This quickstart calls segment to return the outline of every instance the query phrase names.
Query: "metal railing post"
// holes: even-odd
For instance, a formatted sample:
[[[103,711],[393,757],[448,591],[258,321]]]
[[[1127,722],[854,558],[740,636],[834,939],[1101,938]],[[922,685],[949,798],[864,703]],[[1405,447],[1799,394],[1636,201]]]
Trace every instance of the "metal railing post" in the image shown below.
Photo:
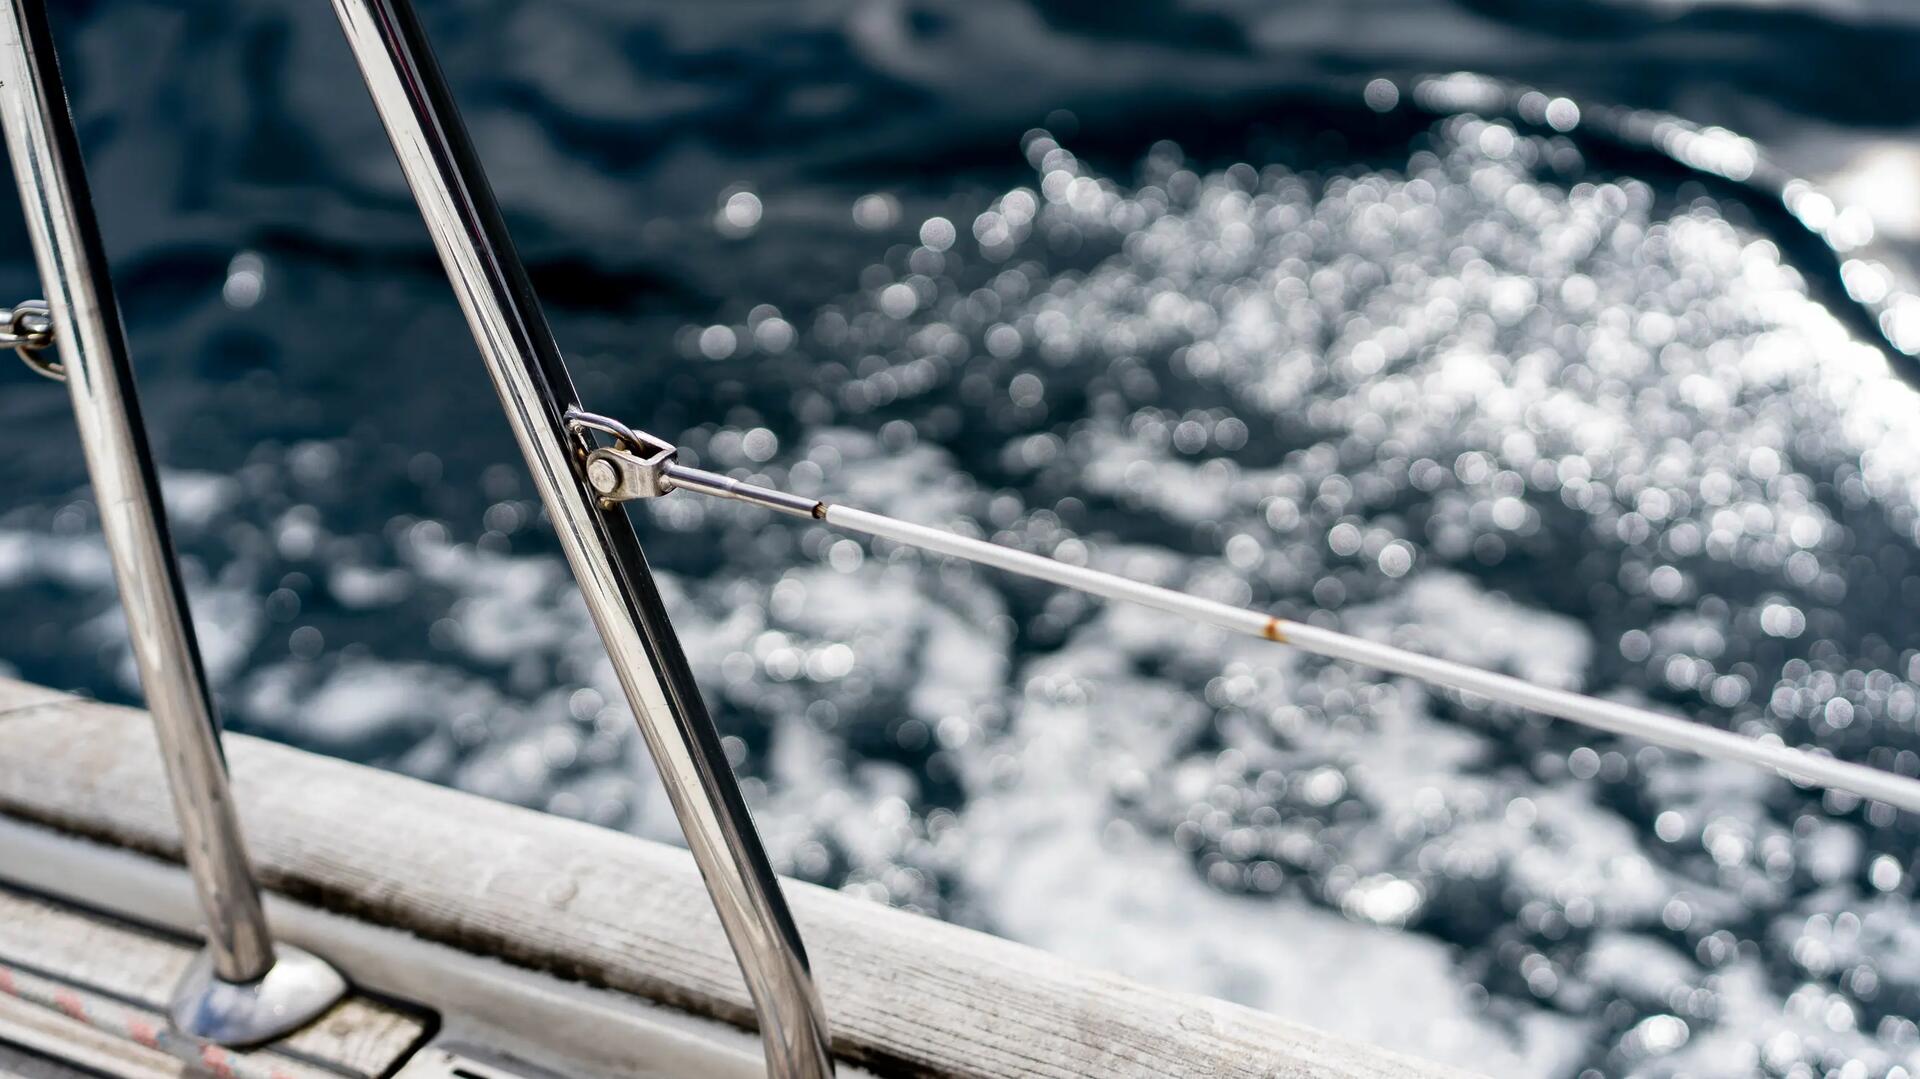
[[[48,372],[67,382],[142,685],[156,730],[179,825],[184,856],[207,920],[207,946],[177,990],[171,1017],[184,1032],[223,1044],[244,1045],[268,1040],[314,1019],[345,992],[345,983],[329,965],[297,948],[274,944],[243,844],[219,737],[220,733],[172,547],[159,486],[138,403],[131,364],[43,3],[38,0],[0,0],[0,117],[49,311],[60,366]]]
[[[336,12],[507,413],[508,419],[658,769],[756,1005],[769,1071],[776,1076],[815,1079],[833,1074],[824,1013],[800,939],[624,509],[603,506],[582,475],[587,442],[571,430],[566,416],[578,404],[573,384],[421,26],[408,0],[334,0]]]

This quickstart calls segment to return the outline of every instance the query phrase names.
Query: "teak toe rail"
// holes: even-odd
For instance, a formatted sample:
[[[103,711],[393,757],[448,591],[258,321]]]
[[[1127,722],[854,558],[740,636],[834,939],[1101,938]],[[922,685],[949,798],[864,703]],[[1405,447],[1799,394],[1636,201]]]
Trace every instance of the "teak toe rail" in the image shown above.
[[[235,794],[250,823],[250,848],[261,883],[283,896],[360,920],[748,1027],[755,1013],[691,858],[679,849],[256,739],[228,736]],[[833,1049],[839,1058],[885,1075],[978,1079],[1179,1079],[1466,1079],[1466,1073],[1328,1035],[1242,1006],[1143,985],[1020,945],[803,883],[782,881],[795,915],[817,950],[821,989],[835,1019]],[[0,678],[0,817],[174,860],[181,849],[145,714]],[[10,875],[0,848],[0,879]]]

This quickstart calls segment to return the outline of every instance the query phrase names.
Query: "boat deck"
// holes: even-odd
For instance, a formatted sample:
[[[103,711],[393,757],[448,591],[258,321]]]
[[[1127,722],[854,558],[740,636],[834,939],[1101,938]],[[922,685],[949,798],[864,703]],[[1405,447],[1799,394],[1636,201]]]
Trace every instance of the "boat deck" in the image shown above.
[[[74,1021],[58,999],[50,1007],[0,993],[0,1074],[154,1076],[392,1075],[412,1079],[640,1076],[754,1079],[765,1074],[750,1001],[697,871],[685,851],[232,733],[224,740],[253,861],[277,935],[337,963],[361,992],[314,1027],[258,1053],[267,1071],[210,1068]],[[842,1079],[868,1074],[987,1079],[1219,1077],[1223,1079],[1453,1079],[1465,1073],[1335,1037],[1230,1003],[1145,986],[1016,944],[801,883],[784,881],[826,997]],[[149,717],[0,677],[0,960],[71,991],[84,1012],[88,991],[164,1041],[161,1008],[190,953],[200,912],[185,872]]]
[[[58,1061],[36,1055],[5,1042],[0,1042],[0,1079],[88,1079],[90,1074]]]
[[[170,994],[196,952],[191,941],[13,889],[0,887],[0,1052],[0,1074],[171,1076],[189,1074],[188,1066],[241,1079],[337,1079],[341,1076],[374,1078],[391,1074],[429,1037],[431,1016],[361,995],[347,997],[316,1022],[275,1043],[243,1054],[195,1046],[170,1033],[164,1011]]]

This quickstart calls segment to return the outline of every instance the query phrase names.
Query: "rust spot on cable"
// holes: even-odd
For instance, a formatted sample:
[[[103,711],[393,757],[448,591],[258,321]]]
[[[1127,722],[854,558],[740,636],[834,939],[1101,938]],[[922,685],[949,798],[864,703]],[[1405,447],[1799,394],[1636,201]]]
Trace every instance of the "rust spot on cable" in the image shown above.
[[[1264,636],[1270,640],[1281,643],[1288,643],[1282,631],[1283,621],[1275,617],[1269,617],[1264,628]]]

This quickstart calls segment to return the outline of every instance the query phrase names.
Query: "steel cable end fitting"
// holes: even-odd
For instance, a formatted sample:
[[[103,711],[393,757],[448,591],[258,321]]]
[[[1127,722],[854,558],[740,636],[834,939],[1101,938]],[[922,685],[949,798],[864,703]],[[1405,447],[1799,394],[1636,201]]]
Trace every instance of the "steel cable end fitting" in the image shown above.
[[[66,376],[62,364],[39,355],[53,343],[53,331],[50,308],[46,301],[36,299],[21,302],[9,311],[0,312],[0,347],[12,347],[23,362],[33,371],[54,381],[64,381]]]
[[[676,447],[652,435],[637,431],[611,418],[575,409],[566,413],[569,426],[577,433],[597,431],[610,435],[617,441],[615,446],[592,448],[586,455],[583,471],[589,487],[603,500],[613,503],[664,496],[675,488],[667,473],[677,456]]]
[[[654,498],[682,489],[719,498],[741,502],[795,516],[820,519],[827,509],[822,501],[682,464],[677,459],[677,449],[666,441],[608,417],[571,408],[565,416],[571,432],[587,439],[589,431],[608,434],[617,441],[613,447],[586,447],[581,464],[588,487],[609,506],[626,501]]]

